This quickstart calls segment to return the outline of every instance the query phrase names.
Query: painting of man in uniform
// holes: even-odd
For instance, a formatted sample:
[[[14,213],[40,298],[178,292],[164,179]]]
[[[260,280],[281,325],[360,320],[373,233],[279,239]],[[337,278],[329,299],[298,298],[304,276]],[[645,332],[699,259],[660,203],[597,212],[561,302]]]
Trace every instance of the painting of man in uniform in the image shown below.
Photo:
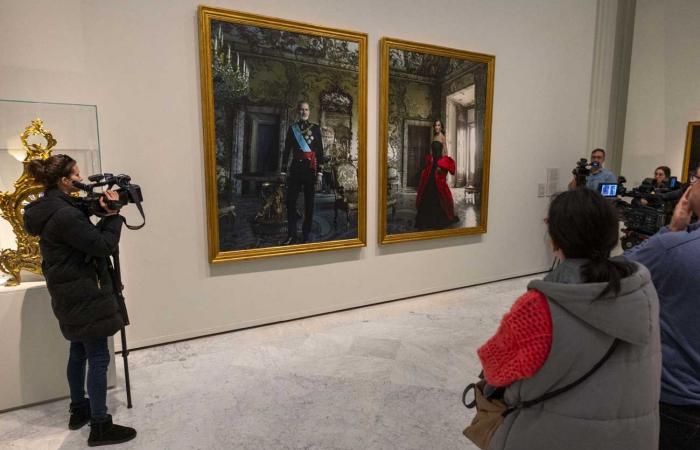
[[[221,251],[246,250],[358,238],[358,173],[359,151],[358,88],[360,56],[358,42],[222,20],[211,20],[211,52],[214,106],[219,247]]]
[[[385,49],[388,75],[385,90],[385,161],[386,200],[384,236],[451,230],[478,229],[484,225],[485,200],[488,176],[488,158],[484,143],[487,112],[490,107],[487,103],[489,64],[483,60],[436,54],[430,51],[411,51],[390,44]]]

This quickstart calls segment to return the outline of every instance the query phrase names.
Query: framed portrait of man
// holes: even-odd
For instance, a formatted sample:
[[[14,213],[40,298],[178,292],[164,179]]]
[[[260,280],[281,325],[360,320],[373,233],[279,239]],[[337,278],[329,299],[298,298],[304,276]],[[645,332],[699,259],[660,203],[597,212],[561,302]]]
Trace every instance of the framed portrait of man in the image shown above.
[[[366,241],[366,90],[367,34],[202,6],[199,10],[200,30],[200,51],[209,248],[210,262],[249,259],[364,246]]]
[[[381,41],[380,94],[379,240],[383,244],[464,235],[486,233],[487,225],[490,150],[495,56],[383,37]]]

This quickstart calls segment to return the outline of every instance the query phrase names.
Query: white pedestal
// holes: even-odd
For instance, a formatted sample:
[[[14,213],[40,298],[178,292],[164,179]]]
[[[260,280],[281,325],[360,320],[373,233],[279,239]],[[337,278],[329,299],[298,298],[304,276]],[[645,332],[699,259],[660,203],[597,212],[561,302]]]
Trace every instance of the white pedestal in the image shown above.
[[[69,347],[69,343],[61,334],[57,320],[53,314],[50,297],[44,281],[28,281],[16,287],[0,287],[0,412],[8,409],[65,397],[69,395],[66,377],[66,369]],[[116,381],[116,372],[114,368],[113,342],[110,338],[110,349],[112,356],[112,361],[108,375],[108,385],[113,386]]]

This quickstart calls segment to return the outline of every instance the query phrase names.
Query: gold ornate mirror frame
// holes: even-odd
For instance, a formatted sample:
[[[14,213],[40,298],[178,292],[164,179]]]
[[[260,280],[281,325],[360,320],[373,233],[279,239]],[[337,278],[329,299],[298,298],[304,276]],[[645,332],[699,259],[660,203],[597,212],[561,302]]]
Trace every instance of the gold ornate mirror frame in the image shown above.
[[[27,155],[23,161],[23,173],[14,184],[15,192],[0,192],[0,216],[11,224],[14,233],[16,237],[17,249],[0,249],[0,270],[10,275],[10,279],[6,282],[5,286],[15,286],[21,283],[21,270],[26,270],[41,275],[41,258],[39,250],[39,238],[28,234],[24,229],[23,218],[24,207],[30,202],[38,198],[44,188],[35,181],[28,173],[28,168],[30,161],[38,159],[46,159],[51,156],[52,149],[57,143],[50,131],[44,130],[42,119],[35,119],[24,131],[20,136],[21,141]],[[28,142],[29,136],[42,136],[46,141],[45,146]]]

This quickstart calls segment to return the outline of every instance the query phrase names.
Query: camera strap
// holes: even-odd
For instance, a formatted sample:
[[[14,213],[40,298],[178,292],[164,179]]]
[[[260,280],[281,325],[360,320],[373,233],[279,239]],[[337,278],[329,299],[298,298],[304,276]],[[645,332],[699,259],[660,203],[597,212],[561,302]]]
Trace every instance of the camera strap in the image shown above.
[[[124,225],[129,229],[132,230],[137,230],[142,228],[145,226],[146,222],[145,214],[142,205],[140,201],[139,202],[135,202],[135,204],[139,211],[143,219],[143,223],[139,225],[136,226],[130,225],[127,223],[125,218],[123,218]]]

